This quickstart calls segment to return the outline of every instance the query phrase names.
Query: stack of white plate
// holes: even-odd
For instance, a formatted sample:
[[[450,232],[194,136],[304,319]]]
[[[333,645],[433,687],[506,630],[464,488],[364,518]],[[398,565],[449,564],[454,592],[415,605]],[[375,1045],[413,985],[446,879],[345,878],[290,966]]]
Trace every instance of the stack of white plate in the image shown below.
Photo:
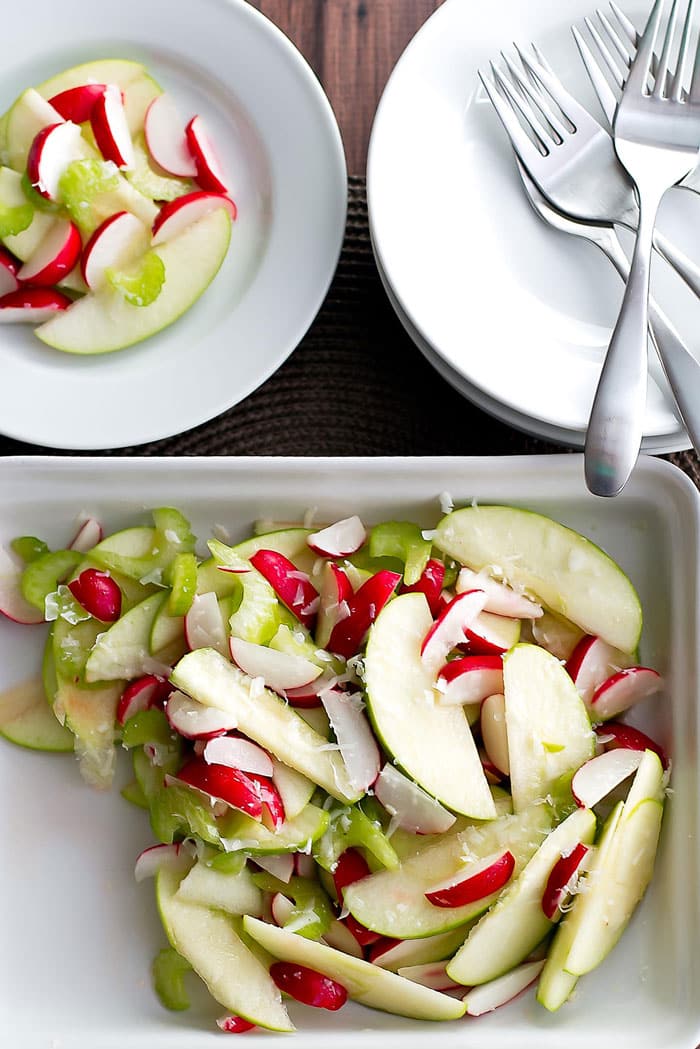
[[[600,369],[621,300],[622,286],[606,259],[592,245],[548,228],[529,207],[504,133],[476,75],[513,40],[525,44],[534,39],[575,95],[603,120],[570,35],[570,26],[591,12],[590,0],[528,0],[495,0],[485,5],[447,0],[416,35],[393,71],[377,111],[370,144],[367,179],[371,233],[377,265],[392,305],[414,342],[443,377],[478,406],[518,429],[563,444],[581,448]],[[691,447],[660,365],[651,355],[643,450],[663,454]],[[653,274],[654,294],[682,332],[693,352],[700,350],[699,304],[669,269],[659,263]],[[659,218],[665,230],[691,257],[698,252],[691,232],[700,228],[700,197],[676,190],[666,198]],[[626,12],[640,24],[645,18],[643,6]]]

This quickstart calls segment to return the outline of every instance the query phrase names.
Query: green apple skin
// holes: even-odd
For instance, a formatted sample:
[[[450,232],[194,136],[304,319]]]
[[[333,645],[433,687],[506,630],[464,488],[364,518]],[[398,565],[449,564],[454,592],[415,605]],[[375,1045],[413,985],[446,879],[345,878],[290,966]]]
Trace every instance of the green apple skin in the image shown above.
[[[129,129],[132,135],[143,128],[145,113],[151,101],[163,92],[161,88],[140,63],[119,59],[103,59],[82,64],[60,73],[39,85],[36,90],[43,98],[48,99],[69,89],[90,83],[117,84],[124,94],[124,103]]]
[[[55,224],[54,216],[34,209],[32,221],[27,228],[18,233],[5,236],[3,242],[7,249],[19,259],[24,262],[33,254]],[[22,189],[20,174],[9,167],[1,167],[0,172],[0,208],[7,209],[30,207]]]
[[[31,678],[7,690],[0,695],[0,735],[9,741],[25,748],[42,751],[64,753],[73,751],[73,736],[70,731],[60,724],[48,701],[42,678]]]
[[[213,997],[228,1011],[262,1027],[277,1031],[290,1032],[294,1030],[279,992],[266,969],[244,943],[234,927],[235,919],[225,913],[180,899],[178,891],[183,872],[162,868],[156,877],[156,899],[162,922],[171,945],[183,956],[206,984]]]
[[[434,689],[434,677],[421,660],[420,645],[434,622],[425,597],[420,593],[402,595],[392,599],[380,613],[370,630],[365,657],[365,684],[368,711],[378,737],[387,751],[407,774],[430,794],[455,812],[477,819],[492,819],[497,815],[465,712],[461,707],[440,705]]]
[[[595,738],[586,708],[571,678],[559,661],[544,649],[534,645],[523,643],[514,647],[503,659],[505,708],[511,783],[514,811],[523,811],[537,799],[549,795],[560,778],[577,769],[594,754]]]
[[[199,859],[180,883],[176,896],[177,900],[222,910],[229,914],[261,916],[263,904],[262,892],[253,882],[250,870],[245,866],[238,874],[223,873],[210,867]]]
[[[435,535],[434,544],[447,555],[475,570],[492,569],[517,589],[525,588],[551,610],[569,619],[587,633],[599,636],[627,654],[633,652],[638,643],[642,627],[642,614],[639,599],[630,581],[619,566],[597,546],[574,531],[540,514],[507,506],[475,506],[454,511],[439,522]]]
[[[157,657],[152,656],[150,650],[151,631],[155,620],[168,596],[161,592],[151,595],[133,608],[100,634],[86,663],[85,674],[87,682],[119,680],[131,680],[145,674],[158,672]]]
[[[226,256],[231,237],[231,219],[226,209],[219,209],[202,218],[179,236],[152,250],[163,260],[166,277],[160,296],[148,307],[130,306],[117,291],[106,289],[87,295],[61,314],[36,329],[36,335],[48,345],[68,353],[85,354],[107,353],[135,344],[157,333],[174,322],[194,304],[216,276]]]
[[[376,1009],[411,1018],[438,1021],[457,1019],[464,1015],[465,1007],[462,1002],[407,980],[395,974],[320,943],[297,935],[250,917],[244,917],[243,924],[244,930],[276,958],[308,967],[329,977],[342,985],[351,999]]]

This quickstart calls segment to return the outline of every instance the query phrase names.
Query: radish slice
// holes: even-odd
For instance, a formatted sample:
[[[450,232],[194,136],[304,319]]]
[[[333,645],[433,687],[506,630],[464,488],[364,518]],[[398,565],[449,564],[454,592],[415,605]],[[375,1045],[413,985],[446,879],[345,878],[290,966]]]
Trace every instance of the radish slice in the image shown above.
[[[629,667],[631,663],[630,657],[596,636],[586,635],[578,643],[567,662],[566,668],[589,710],[593,695],[600,685],[620,669]]]
[[[262,645],[252,643],[232,636],[229,640],[230,652],[233,660],[243,672],[253,678],[261,677],[269,688],[281,693],[291,689],[307,686],[321,675],[321,668],[303,657],[275,650]]]
[[[122,594],[119,586],[114,579],[105,572],[90,568],[85,570],[74,580],[68,583],[68,587],[76,601],[96,619],[102,622],[114,622],[121,616]]]
[[[233,769],[218,765],[207,765],[202,759],[193,758],[182,767],[177,774],[176,780],[191,786],[214,799],[222,801],[256,820],[260,820],[262,816],[262,802],[256,782],[243,773]]]
[[[643,757],[644,751],[627,749],[615,749],[603,753],[585,762],[575,773],[571,782],[572,793],[579,807],[591,808],[603,799],[616,787],[636,771]]]
[[[316,680],[298,688],[285,690],[284,695],[290,705],[302,709],[313,709],[321,706],[320,693],[334,686],[337,681],[336,676],[322,674]]]
[[[456,596],[441,613],[426,635],[421,648],[421,659],[426,667],[435,674],[445,662],[450,652],[459,644],[466,641],[465,631],[483,609],[486,597],[482,590],[472,590]]]
[[[501,655],[490,656],[466,656],[447,663],[439,673],[436,687],[440,695],[440,705],[463,705],[480,703],[489,696],[503,691],[503,664]]]
[[[545,960],[533,961],[519,966],[504,975],[470,990],[463,1000],[467,1007],[466,1011],[468,1016],[480,1016],[508,1003],[524,991],[537,979],[545,964]]]
[[[298,570],[292,562],[282,554],[273,550],[260,549],[250,558],[250,562],[270,585],[279,598],[304,626],[311,628],[314,622],[319,605],[319,596],[308,575]]]
[[[660,675],[654,669],[643,667],[630,667],[614,674],[598,687],[591,698],[590,709],[594,717],[603,720],[613,718],[642,700],[661,691],[664,683]]]
[[[439,802],[398,771],[393,765],[386,763],[382,769],[374,785],[375,795],[396,823],[403,829],[412,833],[423,834],[431,834],[444,833],[455,823],[456,817],[442,806]]]
[[[315,632],[316,643],[322,648],[326,648],[330,641],[335,625],[350,615],[350,605],[353,595],[353,588],[345,571],[330,560],[323,565],[319,591],[319,606]]]
[[[362,948],[357,939],[342,921],[336,919],[331,922],[331,924],[322,937],[322,942],[333,948],[353,957],[364,960],[364,953]]]
[[[102,526],[98,520],[89,516],[80,526],[78,531],[68,548],[85,554],[101,541],[103,537],[103,531]]]
[[[183,842],[171,844],[161,844],[149,847],[142,851],[137,858],[134,870],[134,875],[137,882],[141,882],[147,878],[154,877],[164,866],[175,867],[181,862],[183,856],[195,856],[195,850],[191,842]]]
[[[339,857],[333,871],[333,880],[338,900],[342,905],[345,886],[346,887],[368,876],[371,872],[368,864],[363,854],[354,848],[347,848]]]
[[[365,543],[367,536],[366,530],[359,516],[353,516],[334,523],[319,531],[308,536],[307,543],[311,549],[323,556],[330,557],[346,557],[356,552]]]
[[[289,883],[290,880],[294,873],[294,855],[291,853],[276,855],[256,855],[254,861],[260,868],[266,871],[284,883]]]
[[[66,220],[59,220],[50,228],[49,232],[18,272],[17,277],[20,282],[30,283],[36,286],[51,286],[60,282],[75,268],[82,251],[82,240],[78,228],[73,222]]]
[[[445,908],[460,907],[484,898],[498,891],[511,879],[515,866],[515,859],[512,853],[507,850],[501,853],[495,853],[469,866],[468,873],[460,872],[445,882],[425,892],[425,896],[433,905]]]
[[[95,290],[105,285],[107,281],[107,270],[111,267],[121,269],[137,255],[143,251],[148,243],[148,231],[144,223],[134,215],[126,211],[121,211],[109,217],[94,232],[85,247],[81,263],[81,270],[83,278],[90,289]]]
[[[419,580],[411,585],[402,584],[401,593],[411,593],[416,592],[423,593],[427,600],[432,616],[436,618],[441,610],[441,598],[445,573],[445,567],[443,563],[435,559],[430,559],[427,563]]]
[[[15,259],[6,251],[0,247],[0,298],[18,290],[19,286],[19,282],[17,276],[19,265]]]
[[[280,892],[276,892],[273,896],[270,904],[272,917],[276,925],[283,927],[291,920],[294,909],[294,905],[291,899]]]
[[[45,621],[43,612],[27,602],[22,595],[20,584],[24,567],[23,563],[6,549],[0,546],[0,612],[12,621],[22,624],[35,625]]]
[[[458,989],[463,990],[463,985],[457,984],[448,977],[446,971],[447,962],[442,961],[398,968],[398,975],[421,985],[444,993]]]
[[[129,129],[121,91],[117,85],[108,85],[102,94],[95,102],[91,111],[91,126],[97,145],[105,160],[113,162],[119,169],[132,169],[135,162],[134,149]]]
[[[34,189],[48,200],[57,201],[59,194],[59,184],[61,177],[68,166],[74,160],[79,159],[83,151],[83,144],[80,127],[72,122],[60,122],[45,127],[35,137],[30,148],[27,161],[27,175]]]
[[[236,729],[237,725],[235,718],[227,712],[201,704],[179,691],[174,691],[170,696],[166,705],[165,712],[170,726],[186,739],[199,739],[208,740]]]
[[[107,84],[89,83],[65,90],[49,99],[49,104],[67,121],[71,121],[78,125],[89,121],[96,101],[103,95]]]
[[[542,911],[549,920],[553,920],[558,909],[562,908],[565,902],[571,894],[578,879],[579,869],[589,851],[589,847],[579,842],[567,853],[561,856],[552,869],[548,878],[542,897]]]
[[[224,622],[216,595],[212,591],[201,595],[195,595],[191,606],[184,619],[184,630],[186,643],[191,650],[202,648],[213,648],[221,654],[228,656],[229,650]]]
[[[237,1034],[246,1032],[255,1028],[256,1025],[238,1016],[232,1015],[227,1015],[216,1020],[217,1027],[223,1032]]]
[[[203,752],[204,759],[207,763],[224,765],[245,772],[253,773],[268,777],[273,775],[273,763],[265,750],[256,744],[248,740],[233,736],[220,736],[207,742]]]
[[[299,877],[311,878],[315,876],[316,872],[316,864],[313,856],[305,853],[298,853],[293,854],[295,866],[295,872]]]
[[[665,770],[669,767],[669,759],[663,748],[646,734],[634,727],[620,722],[610,721],[594,729],[600,738],[600,742],[606,751],[619,748],[643,751],[647,749],[654,751],[659,757]]]
[[[163,93],[155,98],[148,107],[144,120],[144,133],[148,149],[154,161],[164,170],[172,175],[184,178],[194,178],[197,174],[197,166],[190,152],[185,131],[185,121],[180,117],[175,102],[169,94]]]
[[[505,697],[501,692],[487,697],[481,705],[480,718],[480,723],[482,739],[488,759],[492,762],[498,772],[507,776],[510,771],[507,732],[505,712]]]
[[[186,137],[189,150],[196,164],[197,180],[202,189],[216,193],[228,194],[227,179],[208,133],[200,116],[195,116],[188,124],[186,128]]]
[[[365,792],[377,778],[381,764],[380,752],[367,719],[363,711],[364,705],[358,696],[348,695],[332,688],[322,693],[320,697],[336,736],[342,758],[346,766],[350,782],[355,790]]]
[[[270,975],[278,988],[304,1004],[333,1011],[340,1009],[347,1000],[347,992],[343,986],[329,977],[306,967],[290,962],[275,962],[269,968]]]
[[[468,652],[473,655],[496,655],[503,654],[515,645],[520,640],[521,626],[520,620],[483,611],[475,619],[465,632],[469,643]]]
[[[346,659],[350,658],[358,652],[371,625],[375,620],[400,583],[402,578],[399,574],[385,570],[380,570],[364,582],[348,602],[349,614],[336,622],[327,646],[330,651]]]
[[[145,675],[129,684],[124,690],[118,703],[116,717],[118,724],[122,725],[133,716],[138,713],[159,705],[171,689],[167,679],[154,675]]]
[[[50,319],[59,311],[69,308],[72,304],[72,300],[54,289],[46,288],[21,287],[18,291],[7,294],[0,298],[0,323],[23,323],[40,324]]]
[[[237,219],[237,209],[235,203],[229,198],[218,193],[196,192],[180,197],[163,205],[152,227],[152,245],[157,246],[181,234],[192,225],[213,211],[223,208],[229,212],[232,222]]]
[[[485,611],[499,615],[520,619],[534,619],[543,616],[543,609],[539,604],[515,591],[505,584],[490,577],[482,572],[478,573],[469,568],[465,567],[460,571],[455,588],[458,594],[477,589],[482,589],[486,593]]]

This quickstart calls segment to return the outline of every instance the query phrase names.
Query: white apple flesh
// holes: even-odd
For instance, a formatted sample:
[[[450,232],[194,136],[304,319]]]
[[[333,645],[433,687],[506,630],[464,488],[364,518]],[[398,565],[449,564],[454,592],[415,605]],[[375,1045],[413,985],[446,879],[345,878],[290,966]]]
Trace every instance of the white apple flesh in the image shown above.
[[[144,134],[149,153],[156,164],[171,175],[184,178],[194,178],[197,174],[197,166],[190,152],[185,132],[185,123],[179,115],[175,102],[169,94],[163,93],[155,98],[148,107],[144,121]]]
[[[77,264],[82,251],[82,239],[77,226],[69,220],[59,220],[52,227],[46,238],[42,241],[37,249],[23,265],[17,275],[19,281],[37,286],[50,287],[64,280]]]

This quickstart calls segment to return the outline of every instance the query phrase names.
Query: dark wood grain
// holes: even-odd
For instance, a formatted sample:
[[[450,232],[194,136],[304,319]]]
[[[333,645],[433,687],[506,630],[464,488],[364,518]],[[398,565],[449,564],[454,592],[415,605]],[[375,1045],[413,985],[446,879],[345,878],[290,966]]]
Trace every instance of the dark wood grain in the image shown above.
[[[384,86],[398,58],[416,31],[440,4],[442,0],[253,0],[255,6],[274,21],[294,42],[307,59],[326,89],[338,119],[345,144],[349,173],[364,174],[369,136],[376,106]]]

